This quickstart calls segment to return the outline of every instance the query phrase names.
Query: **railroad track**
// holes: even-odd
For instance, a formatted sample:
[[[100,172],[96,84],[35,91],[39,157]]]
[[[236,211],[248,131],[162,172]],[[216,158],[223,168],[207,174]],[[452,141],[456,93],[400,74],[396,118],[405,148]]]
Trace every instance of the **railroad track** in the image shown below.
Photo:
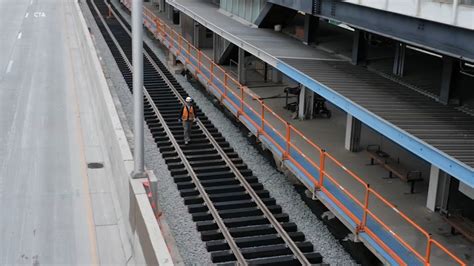
[[[274,265],[304,265],[322,263],[322,256],[313,250],[313,246],[290,220],[287,214],[283,213],[281,208],[243,162],[196,104],[197,121],[192,129],[192,139],[189,145],[184,145],[182,124],[178,121],[179,111],[187,95],[185,91],[165,66],[144,43],[144,106],[145,120],[180,192],[183,199],[209,252],[214,263],[225,265],[269,264]],[[131,48],[130,26],[113,7],[113,18],[106,18],[109,12],[108,5],[104,0],[86,1],[130,90],[132,91]]]

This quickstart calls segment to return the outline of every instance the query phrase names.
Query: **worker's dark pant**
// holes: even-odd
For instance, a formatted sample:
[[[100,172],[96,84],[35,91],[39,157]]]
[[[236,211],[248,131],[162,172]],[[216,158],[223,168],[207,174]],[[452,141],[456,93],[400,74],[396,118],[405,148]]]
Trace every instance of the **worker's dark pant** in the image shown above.
[[[184,140],[185,142],[189,142],[190,140],[191,130],[192,124],[192,120],[188,120],[181,122],[183,123],[184,135]]]

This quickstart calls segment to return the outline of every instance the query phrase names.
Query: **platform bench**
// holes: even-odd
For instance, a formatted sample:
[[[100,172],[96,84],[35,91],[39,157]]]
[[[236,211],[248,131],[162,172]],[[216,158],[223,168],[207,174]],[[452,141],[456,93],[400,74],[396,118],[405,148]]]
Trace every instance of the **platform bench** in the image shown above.
[[[405,165],[401,164],[399,159],[395,159],[390,157],[390,155],[380,149],[380,145],[368,145],[366,149],[368,153],[371,160],[370,164],[374,166],[376,162],[381,165],[390,172],[388,178],[392,178],[395,176],[405,182],[410,183],[410,194],[414,194],[415,183],[423,180],[422,176],[422,172],[418,170],[409,170]]]
[[[463,235],[465,237],[472,242],[474,242],[474,222],[467,218],[466,218],[459,214],[453,214],[449,213],[445,216],[443,216],[447,223],[449,223],[451,227],[451,234],[455,235],[455,234],[459,233]]]

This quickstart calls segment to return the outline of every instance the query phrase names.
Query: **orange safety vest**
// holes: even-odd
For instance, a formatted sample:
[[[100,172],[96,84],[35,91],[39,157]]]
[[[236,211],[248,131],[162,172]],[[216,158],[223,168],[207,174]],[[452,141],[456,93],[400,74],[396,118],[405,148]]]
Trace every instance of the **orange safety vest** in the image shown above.
[[[181,120],[182,118],[182,121],[193,120],[195,119],[195,115],[194,108],[193,106],[190,106],[188,110],[188,106],[185,105],[183,108]]]

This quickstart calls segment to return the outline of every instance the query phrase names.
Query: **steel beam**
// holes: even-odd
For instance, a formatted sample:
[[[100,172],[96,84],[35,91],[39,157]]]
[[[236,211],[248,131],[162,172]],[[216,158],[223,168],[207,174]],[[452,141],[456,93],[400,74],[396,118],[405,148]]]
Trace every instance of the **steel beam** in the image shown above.
[[[219,45],[219,37],[214,31],[213,34],[213,41],[212,54],[212,58],[214,62],[217,62],[219,59],[218,49]]]

